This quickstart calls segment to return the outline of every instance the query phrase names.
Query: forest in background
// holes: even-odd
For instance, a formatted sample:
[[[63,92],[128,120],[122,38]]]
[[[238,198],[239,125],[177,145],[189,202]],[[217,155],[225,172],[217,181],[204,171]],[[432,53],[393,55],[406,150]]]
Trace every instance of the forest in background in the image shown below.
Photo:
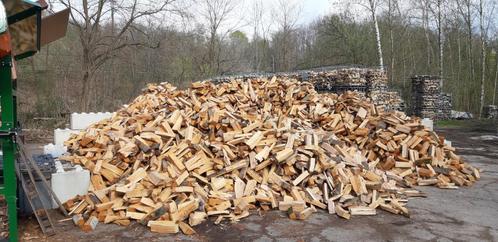
[[[140,93],[147,83],[168,81],[184,89],[193,81],[216,76],[244,72],[273,72],[290,71],[325,66],[356,66],[379,67],[381,62],[388,74],[390,87],[401,92],[405,100],[410,99],[410,77],[417,75],[442,75],[444,79],[443,90],[452,94],[454,109],[479,114],[482,105],[496,104],[498,65],[496,52],[498,48],[496,8],[496,2],[491,0],[377,0],[331,1],[330,8],[342,6],[343,11],[318,18],[309,24],[298,24],[301,16],[299,2],[275,0],[271,9],[263,7],[262,0],[257,0],[245,8],[246,13],[234,25],[234,14],[239,12],[241,0],[168,0],[164,1],[120,0],[82,0],[83,5],[75,5],[69,0],[58,0],[51,3],[72,8],[71,21],[66,37],[43,48],[35,57],[18,63],[19,76],[20,118],[27,127],[47,123],[53,126],[63,126],[68,112],[112,111],[129,102]],[[252,29],[252,34],[240,31],[241,24]]]

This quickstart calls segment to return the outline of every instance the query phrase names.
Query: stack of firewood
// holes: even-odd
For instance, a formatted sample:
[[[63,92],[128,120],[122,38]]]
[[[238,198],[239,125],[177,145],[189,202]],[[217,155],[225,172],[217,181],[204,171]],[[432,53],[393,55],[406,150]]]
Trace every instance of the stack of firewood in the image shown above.
[[[370,90],[377,91],[383,91],[387,89],[388,87],[388,78],[386,72],[378,69],[366,69],[363,75],[364,75],[367,82]]]
[[[452,104],[452,95],[448,93],[441,92],[440,97],[438,104],[438,112],[437,119],[442,120],[446,120],[451,118]]]
[[[400,96],[398,92],[394,91],[391,91],[386,90],[382,91],[373,91],[369,92],[368,97],[370,97],[375,105],[379,107],[383,107],[386,110],[402,110],[405,108],[404,103]]]
[[[445,144],[444,138],[422,126],[418,118],[411,118],[400,112],[385,113],[369,101],[352,93],[338,94],[318,94],[311,84],[287,78],[274,78],[269,79],[235,80],[215,85],[209,82],[196,82],[188,90],[179,90],[167,83],[148,86],[142,95],[121,109],[111,118],[95,124],[67,141],[69,154],[61,159],[82,165],[91,172],[91,185],[87,195],[75,197],[65,203],[75,223],[86,231],[92,230],[99,222],[126,225],[135,220],[160,233],[195,233],[193,227],[210,218],[217,224],[225,220],[236,222],[252,213],[276,209],[286,212],[291,219],[306,219],[319,208],[346,219],[358,215],[375,215],[378,209],[401,215],[410,216],[406,204],[409,197],[425,195],[413,189],[413,185],[432,185],[450,189],[470,185],[479,178],[479,171],[466,163],[454,153],[455,149]]]
[[[341,68],[343,69],[325,70],[304,70],[296,72],[290,72],[271,74],[273,73],[248,73],[228,76],[224,76],[213,78],[213,82],[218,83],[229,82],[234,79],[240,79],[245,80],[263,78],[270,78],[276,76],[280,78],[294,78],[300,81],[304,81],[312,83],[318,92],[330,92],[340,94],[349,91],[356,91],[359,95],[372,98],[373,103],[378,106],[382,106],[387,110],[395,110],[400,111],[404,109],[404,104],[398,92],[389,90],[386,72],[379,69],[359,68]]]
[[[366,88],[368,84],[365,74],[367,73],[368,69],[350,68],[348,69],[343,69],[321,72],[316,72],[312,71],[308,72],[307,82],[308,81],[314,84],[316,89],[322,91],[328,91],[335,92],[337,88],[342,87],[347,87],[347,86],[359,88]]]
[[[382,107],[387,110],[402,110],[404,106],[402,99],[398,92],[389,90],[387,76],[385,72],[378,69],[356,68],[350,68],[348,69],[341,69],[325,72],[310,72],[308,76],[307,80],[314,84],[316,90],[322,92],[327,92],[342,93],[348,91],[357,91],[360,95],[371,98],[374,104]]]
[[[414,115],[425,118],[438,119],[449,119],[451,115],[452,105],[451,95],[442,92],[442,79],[437,76],[428,76],[425,75],[421,76],[416,76],[412,78],[412,96],[411,113]]]

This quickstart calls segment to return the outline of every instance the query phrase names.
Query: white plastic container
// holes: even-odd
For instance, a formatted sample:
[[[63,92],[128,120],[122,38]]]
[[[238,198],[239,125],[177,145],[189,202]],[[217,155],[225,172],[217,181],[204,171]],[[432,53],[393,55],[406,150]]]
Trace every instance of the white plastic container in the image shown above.
[[[58,172],[52,174],[51,183],[52,189],[62,204],[77,195],[82,195],[87,194],[90,183],[90,175],[89,171],[81,168],[81,166],[77,165],[74,170],[69,171],[65,171],[59,172],[61,170],[57,168]],[[58,207],[56,202],[53,201],[54,208]],[[56,163],[56,167],[58,166]]]
[[[77,134],[81,131],[77,130],[67,129],[55,129],[54,132],[54,144],[57,145],[64,145],[64,142],[67,141],[72,134]]]
[[[91,125],[107,118],[111,118],[114,114],[115,113],[105,112],[100,112],[98,113],[72,113],[70,119],[70,129],[75,130],[80,130],[85,129]]]

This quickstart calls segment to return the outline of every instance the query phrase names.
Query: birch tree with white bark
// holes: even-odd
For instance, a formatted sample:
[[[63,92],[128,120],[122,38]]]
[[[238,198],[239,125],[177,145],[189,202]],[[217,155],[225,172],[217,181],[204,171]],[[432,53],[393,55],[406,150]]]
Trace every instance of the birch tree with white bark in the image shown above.
[[[359,4],[367,9],[370,13],[373,22],[375,35],[375,38],[377,46],[377,52],[379,60],[379,67],[383,72],[384,70],[383,49],[382,50],[381,35],[379,25],[377,17],[377,12],[379,7],[380,1],[378,0],[367,0],[366,2],[362,1],[359,2]]]

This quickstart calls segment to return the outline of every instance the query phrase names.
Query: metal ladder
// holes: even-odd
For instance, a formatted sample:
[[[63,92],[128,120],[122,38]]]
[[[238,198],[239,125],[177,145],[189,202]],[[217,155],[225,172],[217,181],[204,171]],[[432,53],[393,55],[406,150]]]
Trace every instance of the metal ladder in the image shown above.
[[[30,154],[24,148],[23,142],[19,139],[17,144],[19,149],[19,157],[16,169],[17,175],[21,181],[22,187],[25,192],[28,201],[38,222],[43,233],[48,236],[54,235],[56,232],[55,227],[47,210],[52,208],[46,208],[44,203],[42,202],[39,189],[35,184],[35,176],[41,180],[43,188],[51,193],[50,199],[54,199],[57,203],[61,211],[67,216],[67,212],[49,185],[47,181]]]

